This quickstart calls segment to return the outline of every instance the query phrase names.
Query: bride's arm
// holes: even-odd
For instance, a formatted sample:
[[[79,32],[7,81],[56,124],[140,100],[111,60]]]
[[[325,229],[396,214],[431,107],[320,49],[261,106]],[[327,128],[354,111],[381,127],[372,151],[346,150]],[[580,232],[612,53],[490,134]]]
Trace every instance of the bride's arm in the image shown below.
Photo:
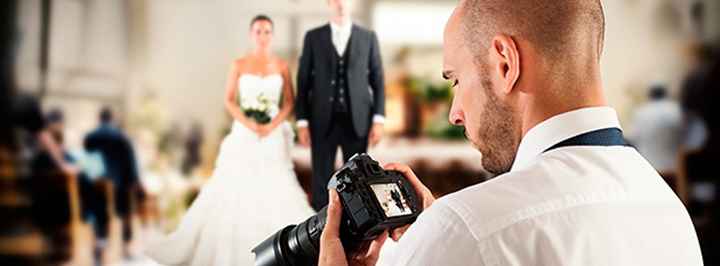
[[[254,130],[256,126],[252,122],[242,111],[237,100],[237,93],[239,89],[238,79],[239,77],[239,71],[238,62],[234,61],[231,65],[226,84],[226,91],[225,95],[224,104],[226,109],[233,118],[242,124],[249,128]]]
[[[274,129],[287,119],[294,109],[294,90],[290,76],[288,68],[287,63],[283,63],[282,72],[282,76],[284,80],[281,110],[273,119],[269,125],[271,129]]]

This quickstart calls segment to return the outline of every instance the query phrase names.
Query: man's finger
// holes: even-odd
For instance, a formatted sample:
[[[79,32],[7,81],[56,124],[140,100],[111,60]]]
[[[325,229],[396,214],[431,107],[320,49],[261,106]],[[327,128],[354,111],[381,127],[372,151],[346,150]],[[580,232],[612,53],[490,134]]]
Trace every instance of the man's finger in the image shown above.
[[[342,213],[342,208],[336,189],[329,189],[329,203],[327,207],[327,212],[326,223],[320,238],[327,240],[335,239],[339,239],[339,229],[341,221]]]
[[[381,249],[387,239],[389,235],[387,231],[386,231],[373,241],[372,242],[367,252],[367,257],[376,260],[379,255]]]
[[[385,170],[392,170],[397,171],[403,174],[411,184],[418,195],[422,201],[423,209],[429,207],[435,199],[431,191],[422,183],[409,166],[403,164],[395,163],[390,163],[385,165],[384,166]]]
[[[403,164],[395,163],[391,163],[384,165],[385,170],[392,170],[397,171],[402,173],[414,187],[418,192],[425,192],[426,186],[422,183],[409,166]]]
[[[332,188],[329,192],[329,204],[326,210],[326,222],[320,240],[320,248],[318,265],[324,266],[348,265],[346,257],[339,235],[339,230],[342,213],[342,209],[340,201],[336,191]]]
[[[395,242],[399,241],[403,234],[406,232],[410,225],[407,225],[400,227],[393,230],[392,231],[390,236]]]

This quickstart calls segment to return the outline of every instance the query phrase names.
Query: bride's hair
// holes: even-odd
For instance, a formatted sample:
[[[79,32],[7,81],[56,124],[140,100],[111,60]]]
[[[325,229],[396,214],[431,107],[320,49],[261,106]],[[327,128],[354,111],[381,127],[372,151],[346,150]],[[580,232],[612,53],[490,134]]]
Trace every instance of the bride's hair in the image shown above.
[[[274,24],[272,20],[269,16],[263,14],[259,14],[261,15],[258,15],[253,18],[250,23],[250,25],[251,29],[253,25],[257,22],[262,21],[266,21],[270,23],[273,28],[274,26]]]

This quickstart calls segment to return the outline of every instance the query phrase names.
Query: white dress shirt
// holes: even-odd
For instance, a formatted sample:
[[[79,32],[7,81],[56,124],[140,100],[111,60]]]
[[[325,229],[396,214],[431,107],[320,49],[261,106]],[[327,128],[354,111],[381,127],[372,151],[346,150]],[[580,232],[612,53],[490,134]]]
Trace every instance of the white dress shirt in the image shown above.
[[[602,128],[619,127],[616,112],[607,106],[576,110],[555,116],[532,128],[522,140],[511,171],[488,181],[438,199],[425,211],[403,236],[391,254],[380,256],[381,265],[551,265],[654,265],[702,265],[701,255],[694,227],[684,206],[652,167],[634,148],[623,146],[580,146],[564,147],[544,152],[549,147],[571,137]]]
[[[652,101],[642,106],[635,112],[633,123],[633,127],[628,137],[641,154],[659,171],[664,172],[675,172],[678,153],[683,141],[683,122],[682,111],[678,103],[668,99]]]
[[[338,55],[342,56],[346,49],[351,36],[352,30],[352,21],[347,21],[340,25],[333,22],[330,23],[332,38],[333,45],[336,50]]]
[[[351,37],[353,21],[347,20],[341,26],[333,22],[330,22],[331,34],[331,39],[334,47],[338,55],[342,56],[344,53],[349,43]],[[384,123],[385,119],[384,115],[375,114],[373,117],[373,123]],[[308,121],[304,119],[298,120],[296,125],[299,127],[308,127]]]

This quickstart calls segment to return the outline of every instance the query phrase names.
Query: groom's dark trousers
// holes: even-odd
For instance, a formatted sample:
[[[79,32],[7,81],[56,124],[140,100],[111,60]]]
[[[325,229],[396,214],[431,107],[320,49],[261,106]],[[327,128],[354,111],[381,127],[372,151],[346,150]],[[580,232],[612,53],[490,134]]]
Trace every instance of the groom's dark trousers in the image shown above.
[[[368,140],[367,136],[363,137],[358,137],[354,130],[348,113],[337,113],[333,115],[331,126],[326,136],[319,134],[313,134],[312,145],[312,165],[313,169],[312,190],[312,207],[316,210],[323,208],[328,202],[328,192],[326,186],[335,168],[335,164],[337,153],[337,147],[339,146],[342,152],[343,158],[343,162],[347,162],[351,156],[357,153],[363,153],[367,152]]]

